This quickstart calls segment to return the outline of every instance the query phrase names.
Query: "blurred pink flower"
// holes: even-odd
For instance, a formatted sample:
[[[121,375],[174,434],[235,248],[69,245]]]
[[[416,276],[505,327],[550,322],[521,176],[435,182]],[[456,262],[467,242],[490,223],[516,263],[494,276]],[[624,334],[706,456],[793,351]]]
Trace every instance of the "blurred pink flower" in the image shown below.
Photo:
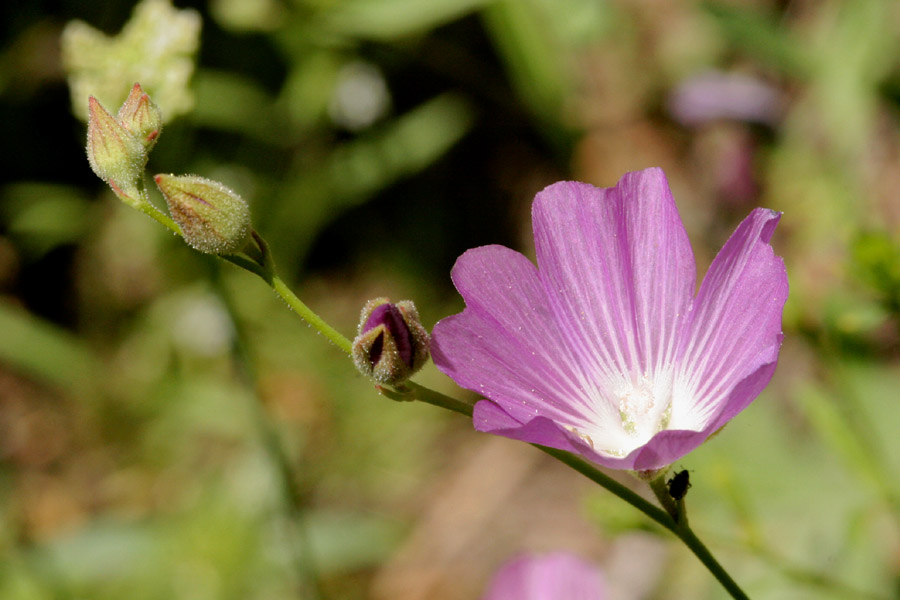
[[[564,553],[556,553],[541,556],[537,555],[523,556],[507,563],[496,573],[488,588],[483,600],[604,600],[606,596],[603,580],[598,570],[589,564],[572,555]]]
[[[459,258],[452,272],[453,281],[466,302],[465,311],[441,320],[434,328],[432,351],[436,366],[460,385],[485,396],[474,408],[474,425],[478,430],[574,452],[595,463],[615,469],[651,470],[666,467],[693,449],[750,404],[773,376],[781,343],[781,317],[789,286],[784,265],[768,243],[781,214],[758,207],[743,221],[715,258],[695,298],[696,267],[690,244],[662,170],[655,168],[626,174],[614,188],[599,189],[583,183],[563,182],[551,185],[537,195],[532,210],[538,269],[520,253],[495,245],[471,249]]]
[[[782,111],[782,100],[777,89],[761,80],[745,74],[711,71],[692,76],[682,81],[671,94],[668,103],[669,111],[676,120],[685,125],[699,125],[712,120],[727,119],[772,125],[779,119]]]

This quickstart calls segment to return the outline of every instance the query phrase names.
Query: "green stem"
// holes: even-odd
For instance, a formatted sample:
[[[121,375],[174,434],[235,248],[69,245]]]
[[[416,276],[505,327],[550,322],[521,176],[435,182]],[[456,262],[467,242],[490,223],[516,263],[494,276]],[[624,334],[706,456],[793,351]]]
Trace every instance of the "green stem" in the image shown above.
[[[148,202],[146,202],[136,207],[137,209],[149,216],[166,227],[178,236],[182,236],[182,232],[179,226],[170,218],[163,213],[153,205]]]
[[[468,417],[472,417],[473,413],[474,405],[440,393],[410,381],[405,383],[405,386],[411,390],[417,400],[455,412],[459,413]]]
[[[684,544],[688,546],[695,555],[707,568],[733,598],[740,599],[749,600],[749,598],[742,590],[725,569],[721,566],[708,549],[696,536],[691,528],[685,524],[682,526],[675,524],[673,520],[674,528],[669,529],[677,536],[681,539]]]
[[[273,272],[269,284],[288,306],[310,325],[319,331],[332,343],[349,355],[351,351],[351,341],[328,324],[296,296],[278,275]]]
[[[674,500],[669,493],[665,480],[665,470],[661,474],[655,477],[648,482],[651,489],[661,505],[672,518],[677,522],[679,521],[679,513],[678,508]]]
[[[183,235],[180,227],[170,218],[149,201],[149,198],[145,183],[142,178],[139,182],[139,197],[136,199],[121,195],[121,191],[114,190],[121,199],[134,208],[155,220],[167,228],[180,237]]]

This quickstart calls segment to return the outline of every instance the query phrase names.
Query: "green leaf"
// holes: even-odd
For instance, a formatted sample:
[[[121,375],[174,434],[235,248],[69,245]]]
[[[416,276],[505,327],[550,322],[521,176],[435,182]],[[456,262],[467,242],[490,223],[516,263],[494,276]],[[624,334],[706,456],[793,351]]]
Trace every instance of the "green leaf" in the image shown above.
[[[549,123],[560,124],[564,98],[570,97],[572,87],[565,50],[557,37],[553,35],[553,29],[546,26],[546,17],[538,6],[529,0],[500,0],[485,8],[482,14],[487,28],[507,67],[511,81],[517,89],[519,96],[539,118]]]

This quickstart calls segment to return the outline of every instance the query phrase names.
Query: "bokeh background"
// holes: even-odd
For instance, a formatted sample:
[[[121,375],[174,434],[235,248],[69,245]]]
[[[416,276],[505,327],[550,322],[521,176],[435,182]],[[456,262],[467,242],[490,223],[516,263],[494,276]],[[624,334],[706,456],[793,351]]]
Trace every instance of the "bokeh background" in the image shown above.
[[[714,439],[676,465],[692,472],[688,505],[692,526],[753,598],[900,598],[900,346],[900,3],[889,0],[832,0],[671,2],[658,0],[177,0],[200,28],[194,55],[187,42],[188,84],[164,83],[167,66],[152,53],[87,60],[109,75],[101,98],[113,112],[126,96],[137,64],[154,99],[170,92],[181,99],[150,158],[149,172],[195,173],[225,182],[245,196],[292,289],[346,335],[352,335],[362,303],[374,296],[416,300],[427,327],[463,307],[448,278],[454,259],[467,248],[495,242],[532,253],[529,208],[535,191],[561,178],[612,186],[625,171],[663,166],[691,237],[701,273],[737,223],[756,205],[785,212],[773,243],[786,262],[791,282],[781,360],[773,382],[754,404]],[[526,445],[475,433],[465,419],[430,406],[394,403],[378,395],[341,353],[299,320],[255,276],[197,253],[149,219],[121,204],[90,170],[84,152],[86,97],[73,107],[59,39],[66,24],[76,19],[111,36],[119,33],[132,14],[133,1],[8,1],[0,12],[0,599],[222,599],[343,598],[464,600],[478,598],[493,571],[519,552],[570,550],[599,565],[616,599],[724,598],[724,593],[688,551],[630,507]],[[429,364],[418,380],[452,395],[465,396]],[[151,38],[164,46],[175,19]]]

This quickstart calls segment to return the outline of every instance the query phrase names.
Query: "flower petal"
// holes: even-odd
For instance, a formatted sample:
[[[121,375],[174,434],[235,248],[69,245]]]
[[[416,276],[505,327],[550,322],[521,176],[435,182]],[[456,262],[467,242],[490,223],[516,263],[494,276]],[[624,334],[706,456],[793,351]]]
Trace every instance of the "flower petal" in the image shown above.
[[[594,418],[586,406],[586,396],[579,386],[582,377],[571,368],[576,364],[554,327],[549,308],[534,265],[521,254],[501,246],[486,246],[468,251],[459,258],[452,272],[453,281],[468,306],[462,313],[441,320],[434,328],[432,352],[436,366],[461,386],[477,392],[495,402],[517,422],[524,423],[539,414],[572,426],[582,426]]]
[[[688,312],[696,280],[693,255],[664,174],[659,168],[626,174],[614,188],[601,189],[585,184],[570,182],[553,184],[537,195],[533,208],[534,231],[540,274],[556,323],[585,374],[598,417],[590,433],[595,440],[605,438],[614,455],[624,456],[655,434],[667,408],[670,369],[676,353],[681,322]]]
[[[524,423],[517,420],[497,404],[489,400],[482,400],[475,405],[473,415],[473,424],[476,430],[530,443],[538,444],[579,454],[582,454],[580,439],[569,431],[564,429],[558,422],[543,416],[536,416]]]
[[[781,214],[767,209],[755,209],[738,227],[714,260],[702,284],[682,336],[670,429],[711,430],[718,428],[748,405],[768,382],[773,373],[781,343],[782,310],[788,294],[788,280],[783,260],[775,254],[769,242]]]
[[[665,468],[702,444],[708,437],[708,433],[689,430],[665,430],[658,433],[647,443],[633,452],[628,458],[630,469],[641,471]]]
[[[538,555],[523,556],[504,565],[495,575],[483,600],[603,600],[606,596],[605,584],[598,570],[574,555],[560,552],[542,556]]]
[[[600,189],[586,184],[567,182],[552,185],[537,195],[533,209],[535,240],[541,275],[560,323],[568,337],[579,345],[583,361],[596,363],[600,356],[600,370],[608,372],[654,371],[669,361],[674,354],[678,320],[689,305],[695,284],[695,264],[688,239],[662,171],[655,168],[626,174],[614,188]]]

